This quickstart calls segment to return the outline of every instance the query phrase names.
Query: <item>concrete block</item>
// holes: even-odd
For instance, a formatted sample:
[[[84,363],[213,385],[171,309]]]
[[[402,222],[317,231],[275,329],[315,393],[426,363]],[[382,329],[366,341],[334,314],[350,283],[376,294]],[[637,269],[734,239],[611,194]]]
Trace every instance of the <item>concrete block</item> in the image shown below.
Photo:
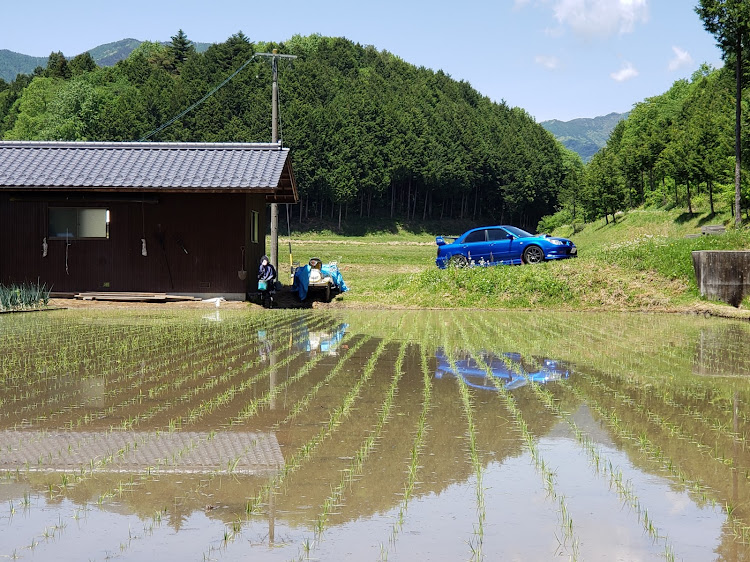
[[[738,308],[745,295],[750,294],[750,251],[693,251],[692,256],[696,279],[701,295],[713,300],[720,300]]]

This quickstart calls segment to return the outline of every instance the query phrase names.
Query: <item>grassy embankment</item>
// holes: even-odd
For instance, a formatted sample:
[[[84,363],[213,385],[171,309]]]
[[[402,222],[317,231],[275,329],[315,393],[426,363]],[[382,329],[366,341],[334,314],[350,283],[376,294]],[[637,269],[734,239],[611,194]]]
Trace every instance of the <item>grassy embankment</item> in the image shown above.
[[[521,309],[534,308],[630,310],[701,310],[725,308],[728,316],[736,309],[728,306],[710,304],[700,298],[693,273],[691,251],[709,249],[750,249],[750,230],[735,231],[728,227],[727,234],[693,237],[703,225],[731,223],[729,213],[710,215],[706,212],[697,212],[691,217],[679,210],[639,209],[618,217],[617,223],[607,225],[602,221],[586,225],[576,234],[571,227],[563,227],[552,234],[571,238],[579,248],[579,258],[530,266],[453,269],[438,270],[434,263],[436,253],[435,234],[458,235],[470,224],[454,225],[439,233],[434,226],[422,227],[417,233],[401,228],[389,228],[355,236],[342,235],[327,231],[291,234],[294,260],[304,262],[312,256],[326,261],[336,260],[351,291],[339,296],[336,302],[344,305],[384,307],[507,308]],[[280,270],[288,272],[288,238],[280,239]],[[750,297],[746,297],[741,309],[750,309]]]

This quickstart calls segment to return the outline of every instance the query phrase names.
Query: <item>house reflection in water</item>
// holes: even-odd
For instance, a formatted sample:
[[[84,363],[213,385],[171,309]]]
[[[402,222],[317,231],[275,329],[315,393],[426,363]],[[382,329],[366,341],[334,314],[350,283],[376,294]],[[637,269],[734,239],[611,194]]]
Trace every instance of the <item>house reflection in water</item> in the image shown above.
[[[530,381],[544,383],[568,378],[571,371],[565,363],[551,359],[534,357],[526,361],[520,354],[510,352],[499,355],[491,352],[483,351],[474,354],[466,352],[459,352],[455,354],[453,364],[449,359],[442,348],[438,348],[436,355],[436,378],[442,378],[446,375],[460,376],[466,384],[474,388],[497,391],[497,384],[502,384],[506,389],[510,390],[524,386]],[[491,380],[489,372],[496,380]]]

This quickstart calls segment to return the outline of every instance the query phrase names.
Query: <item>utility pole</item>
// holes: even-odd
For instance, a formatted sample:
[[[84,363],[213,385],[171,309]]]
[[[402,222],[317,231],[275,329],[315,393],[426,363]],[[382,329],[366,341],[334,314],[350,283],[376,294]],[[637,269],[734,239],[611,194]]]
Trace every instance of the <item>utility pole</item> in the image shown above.
[[[271,142],[275,144],[279,143],[278,132],[278,58],[293,59],[298,57],[291,55],[278,54],[277,49],[273,49],[271,53],[257,53],[257,56],[261,56],[270,57],[272,62],[272,137]],[[270,222],[271,250],[270,261],[278,273],[278,203],[272,202],[270,212]]]

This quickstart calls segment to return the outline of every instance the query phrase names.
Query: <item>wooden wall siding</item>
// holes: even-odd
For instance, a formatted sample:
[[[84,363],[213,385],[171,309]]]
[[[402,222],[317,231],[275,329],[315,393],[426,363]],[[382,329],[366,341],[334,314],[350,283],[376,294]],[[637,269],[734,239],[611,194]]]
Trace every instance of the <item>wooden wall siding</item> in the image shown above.
[[[72,240],[68,248],[68,272],[65,267],[66,240],[48,240],[48,257],[42,257],[42,240],[47,234],[47,202],[11,201],[7,194],[0,194],[0,283],[43,282],[55,292],[100,291],[139,291],[198,294],[215,293],[245,293],[254,283],[257,264],[264,251],[264,237],[256,244],[250,244],[246,213],[253,209],[259,211],[261,232],[265,232],[265,203],[262,195],[228,194],[159,194],[157,203],[112,202],[84,205],[107,207],[111,212],[109,240]],[[247,280],[241,280],[237,273],[242,267],[242,246],[246,246]],[[141,256],[141,239],[145,236],[148,256]]]

